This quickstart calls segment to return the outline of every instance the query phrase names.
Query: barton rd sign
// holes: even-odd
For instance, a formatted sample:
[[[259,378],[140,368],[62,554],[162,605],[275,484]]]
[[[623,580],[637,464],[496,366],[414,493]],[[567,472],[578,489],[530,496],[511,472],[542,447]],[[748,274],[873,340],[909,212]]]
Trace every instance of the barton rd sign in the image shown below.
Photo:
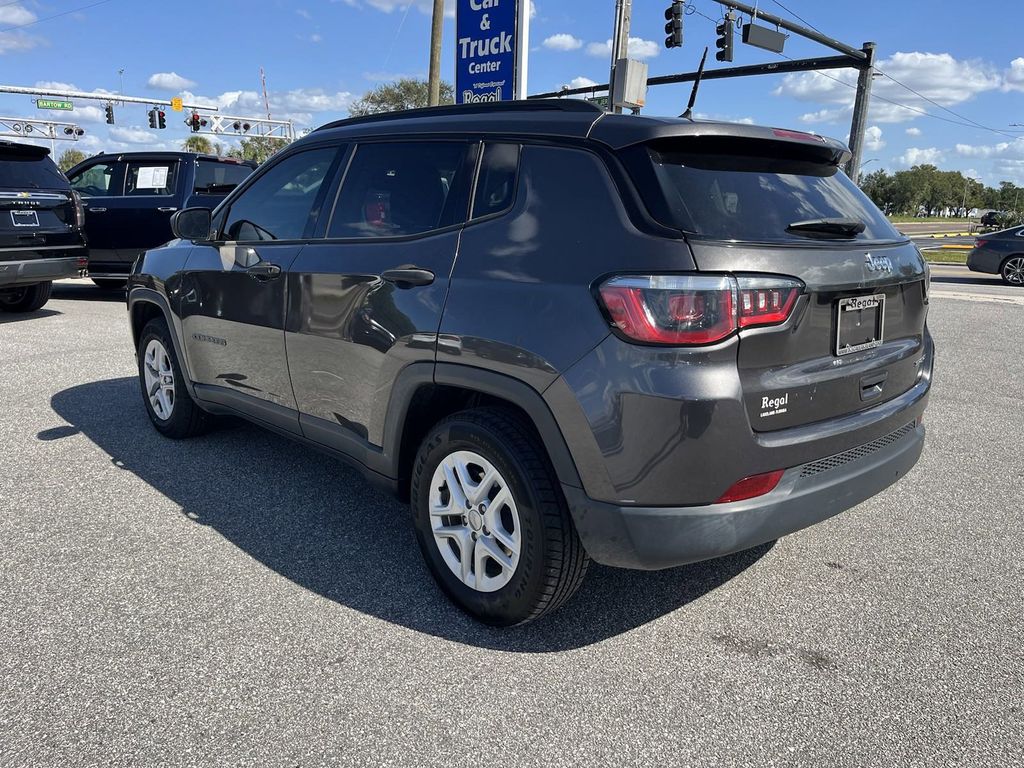
[[[458,0],[457,13],[455,103],[472,103],[525,98],[527,34],[528,20],[527,0]]]
[[[74,105],[71,101],[63,100],[41,99],[37,99],[36,104],[37,108],[42,109],[59,110],[70,111],[74,109]]]

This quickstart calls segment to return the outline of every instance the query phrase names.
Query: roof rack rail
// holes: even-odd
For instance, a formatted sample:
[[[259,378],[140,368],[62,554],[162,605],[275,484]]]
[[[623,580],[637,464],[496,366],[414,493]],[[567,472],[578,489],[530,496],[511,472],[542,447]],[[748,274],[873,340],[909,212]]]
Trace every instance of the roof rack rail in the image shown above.
[[[316,131],[365,123],[441,116],[533,111],[555,111],[604,114],[604,109],[589,102],[578,99],[547,99],[520,100],[437,106],[359,116],[331,122],[319,127]]]

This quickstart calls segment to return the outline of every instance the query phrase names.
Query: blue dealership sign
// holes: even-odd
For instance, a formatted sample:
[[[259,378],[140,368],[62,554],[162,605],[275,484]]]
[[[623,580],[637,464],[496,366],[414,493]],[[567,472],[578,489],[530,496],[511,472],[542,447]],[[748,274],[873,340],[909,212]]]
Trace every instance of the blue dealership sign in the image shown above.
[[[455,96],[456,103],[470,103],[516,99],[518,78],[523,76],[525,52],[521,52],[519,21],[519,9],[524,0],[458,0],[456,26],[456,63]]]

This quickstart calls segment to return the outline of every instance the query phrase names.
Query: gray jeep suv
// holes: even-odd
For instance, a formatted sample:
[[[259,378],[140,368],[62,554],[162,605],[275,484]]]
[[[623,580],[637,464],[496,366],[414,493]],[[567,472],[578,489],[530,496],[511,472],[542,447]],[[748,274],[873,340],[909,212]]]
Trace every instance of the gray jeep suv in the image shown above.
[[[564,603],[580,585],[590,560],[626,568],[659,569],[725,555],[778,538],[850,508],[891,485],[919,459],[934,351],[926,326],[929,281],[922,257],[840,170],[850,152],[839,142],[796,131],[679,119],[611,115],[578,101],[535,101],[429,109],[341,121],[325,126],[280,152],[213,210],[188,209],[175,214],[176,241],[143,254],[131,276],[127,300],[145,406],[157,431],[176,439],[200,433],[210,414],[236,414],[340,457],[409,503],[423,557],[442,589],[462,608],[487,623],[509,625],[534,619]]]

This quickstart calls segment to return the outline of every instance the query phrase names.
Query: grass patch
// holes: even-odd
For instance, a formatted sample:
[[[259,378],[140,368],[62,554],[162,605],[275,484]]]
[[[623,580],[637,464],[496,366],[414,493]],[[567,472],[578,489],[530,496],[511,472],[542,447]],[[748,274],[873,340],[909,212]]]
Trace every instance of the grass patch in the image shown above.
[[[956,249],[933,248],[921,251],[929,263],[940,264],[965,264],[970,250]]]

